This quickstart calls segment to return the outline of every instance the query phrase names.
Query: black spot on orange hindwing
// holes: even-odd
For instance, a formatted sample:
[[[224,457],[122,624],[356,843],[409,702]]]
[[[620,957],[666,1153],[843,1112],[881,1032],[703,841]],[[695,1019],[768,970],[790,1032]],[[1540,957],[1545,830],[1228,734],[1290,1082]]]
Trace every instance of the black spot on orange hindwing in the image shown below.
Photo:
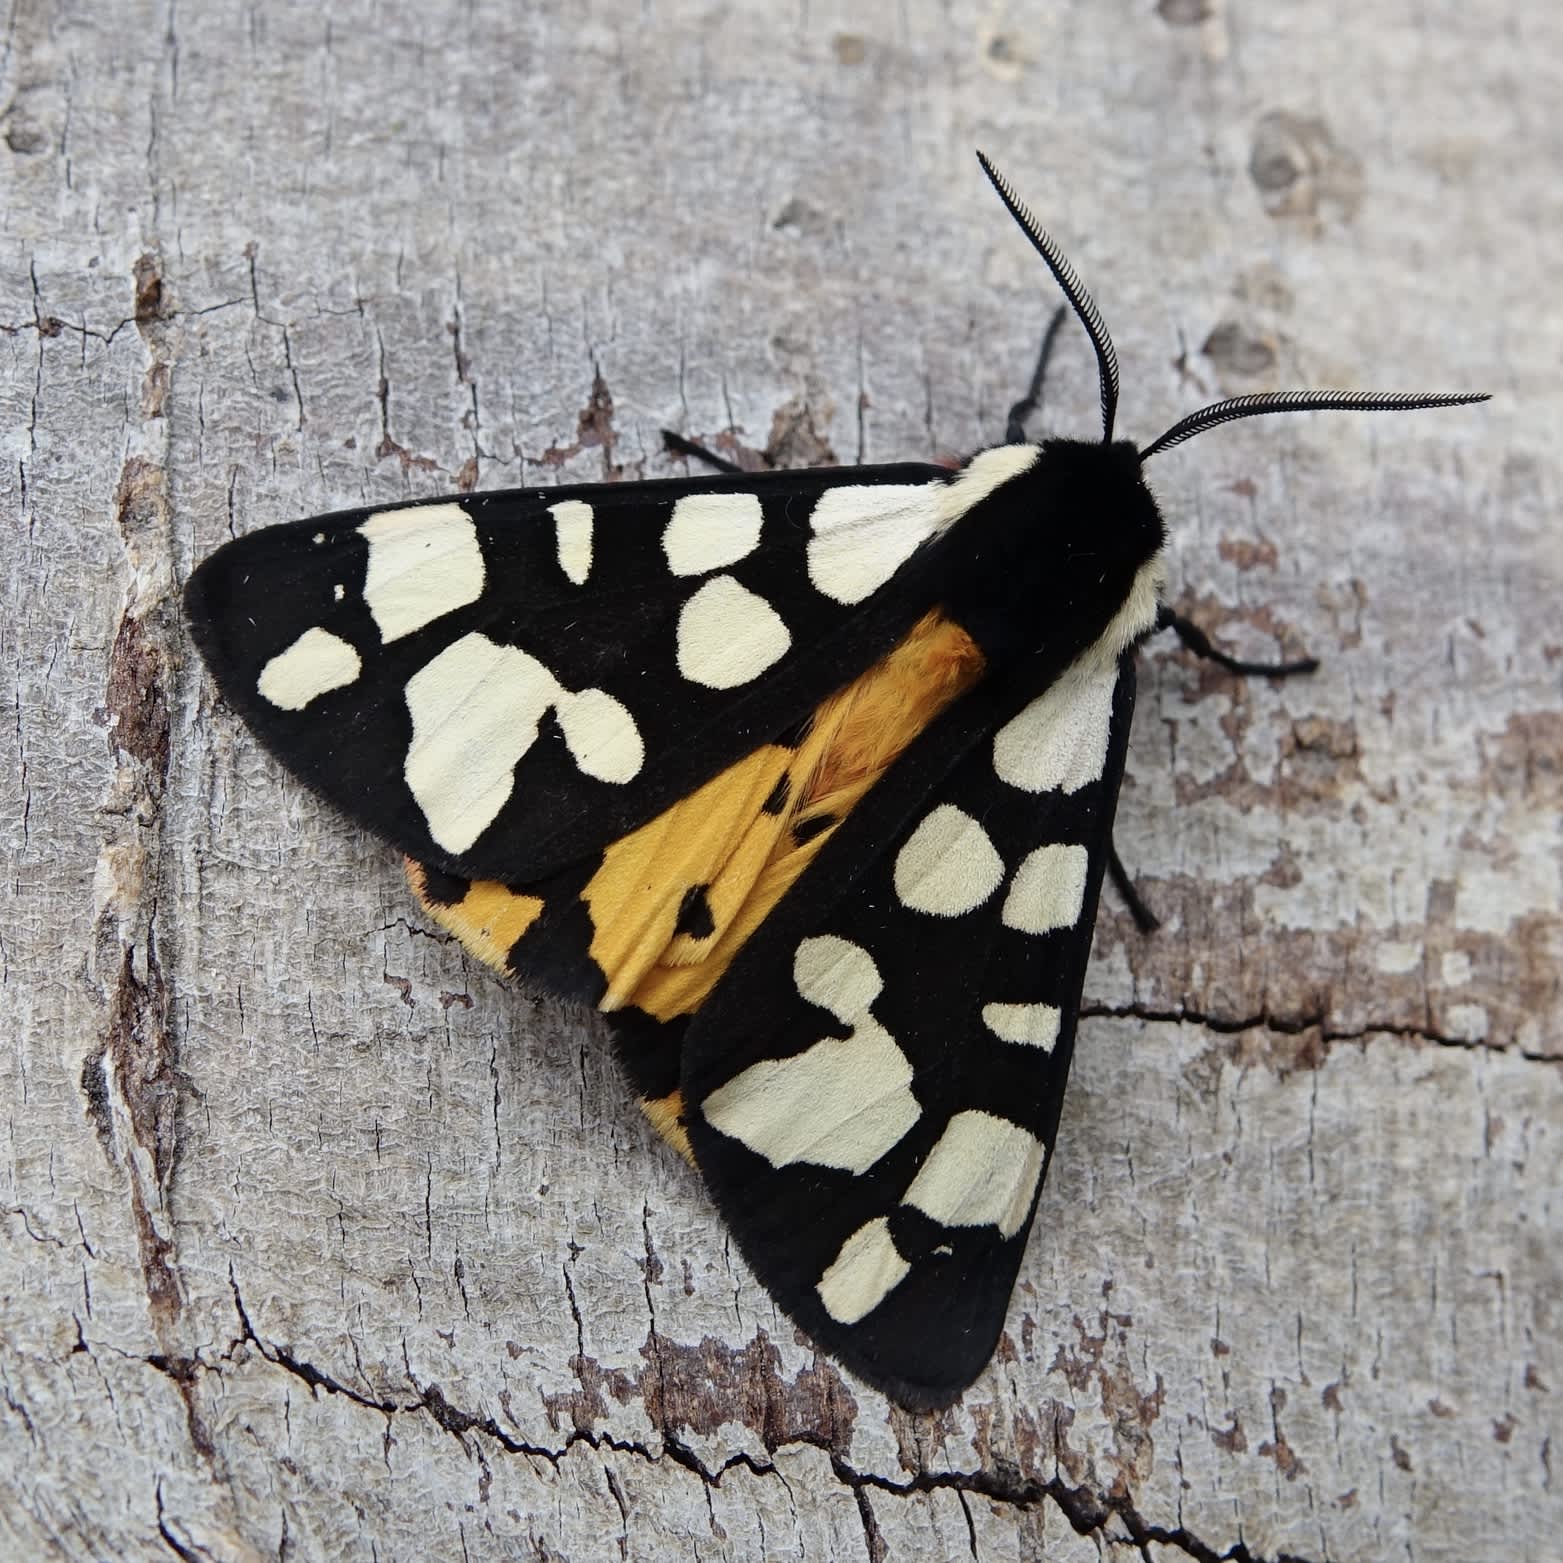
[[[791,783],[788,775],[783,774],[777,781],[771,792],[762,805],[762,812],[771,816],[780,815],[788,802],[791,792]]]
[[[815,726],[815,713],[811,712],[779,734],[775,742],[781,746],[793,749],[800,748]]]
[[[675,933],[685,935],[695,939],[706,939],[716,932],[716,926],[706,895],[707,885],[696,885],[689,888],[683,897],[675,925]]]
[[[837,821],[835,815],[826,812],[798,821],[792,828],[792,836],[795,843],[800,846],[805,844],[832,827]]]

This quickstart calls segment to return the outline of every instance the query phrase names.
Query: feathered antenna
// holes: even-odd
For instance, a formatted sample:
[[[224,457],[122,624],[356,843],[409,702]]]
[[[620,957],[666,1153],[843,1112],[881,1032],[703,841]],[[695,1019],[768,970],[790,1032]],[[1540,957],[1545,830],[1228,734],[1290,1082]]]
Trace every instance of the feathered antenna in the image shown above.
[[[1213,404],[1179,421],[1139,453],[1141,461],[1218,425],[1235,420],[1274,413],[1323,410],[1396,411],[1448,407],[1482,402],[1490,399],[1489,393],[1385,393],[1293,390],[1281,392],[1248,394]]]
[[[1111,441],[1119,390],[1119,373],[1116,353],[1101,314],[1075,270],[1054,241],[1041,227],[984,153],[979,150],[977,156],[982,168],[1012,216],[1045,261],[1090,338],[1098,360],[1104,442]]]

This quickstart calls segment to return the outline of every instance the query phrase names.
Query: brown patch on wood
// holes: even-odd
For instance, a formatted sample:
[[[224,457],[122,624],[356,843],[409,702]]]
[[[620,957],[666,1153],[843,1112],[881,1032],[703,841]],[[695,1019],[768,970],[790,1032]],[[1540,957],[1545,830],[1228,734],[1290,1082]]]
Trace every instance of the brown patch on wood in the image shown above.
[[[1480,734],[1477,740],[1482,766],[1482,781],[1484,792],[1552,811],[1563,811],[1563,711],[1537,711],[1510,714],[1500,734]]]
[[[463,494],[471,493],[476,486],[479,476],[479,462],[475,455],[468,458],[457,471],[454,481],[457,491]]]
[[[1262,1457],[1271,1458],[1288,1481],[1295,1481],[1298,1476],[1306,1471],[1306,1467],[1289,1444],[1280,1427],[1280,1415],[1287,1403],[1287,1393],[1283,1388],[1276,1386],[1271,1388],[1270,1401],[1274,1439],[1261,1444],[1256,1452]]]
[[[166,410],[171,383],[171,364],[157,359],[149,367],[143,379],[140,407],[141,417],[148,419],[163,417]]]
[[[614,402],[610,391],[599,369],[594,366],[594,374],[588,401],[579,414],[576,442],[566,446],[550,446],[538,459],[541,463],[558,468],[587,449],[601,448],[603,475],[606,481],[616,481],[623,475],[623,467],[612,459],[618,436],[613,424]]]
[[[169,1027],[169,997],[154,947],[146,949],[144,980],[135,973],[135,947],[127,947],[110,998],[110,1008],[104,1043],[117,1087],[129,1115],[132,1135],[150,1157],[157,1184],[164,1187],[172,1173],[176,1155],[175,1113],[177,1103],[174,1046]]]
[[[1078,1314],[1073,1321],[1079,1339],[1076,1348],[1060,1343],[1049,1371],[1062,1373],[1076,1393],[1085,1389],[1094,1379],[1101,1408],[1113,1429],[1113,1448],[1099,1453],[1114,1467],[1111,1491],[1124,1495],[1149,1474],[1154,1464],[1154,1442],[1150,1431],[1160,1417],[1165,1398],[1165,1384],[1158,1373],[1153,1389],[1145,1391],[1135,1382],[1128,1347],[1128,1331],[1134,1326],[1131,1314],[1113,1312],[1105,1305],[1114,1284],[1109,1280],[1103,1284],[1104,1307],[1099,1311],[1095,1334]]]
[[[404,471],[412,470],[429,471],[437,470],[439,465],[433,458],[414,454],[388,434],[384,434],[376,447],[375,454],[378,460],[393,456],[398,459]]]
[[[1257,569],[1274,569],[1278,562],[1278,552],[1274,544],[1267,540],[1222,537],[1217,544],[1220,557],[1245,573]],[[1253,484],[1245,479],[1231,485],[1232,491],[1252,499],[1256,491]]]
[[[198,1406],[197,1385],[203,1366],[197,1358],[179,1355],[152,1354],[146,1359],[149,1365],[172,1380],[177,1387],[184,1405],[187,1428],[194,1448],[203,1459],[211,1460],[215,1457],[216,1449]]]
[[[1273,337],[1250,328],[1235,320],[1225,320],[1213,328],[1202,345],[1201,351],[1220,370],[1228,374],[1246,377],[1264,375],[1273,368],[1277,359],[1276,345]]]
[[[1247,1452],[1249,1445],[1240,1417],[1237,1412],[1233,1410],[1231,1426],[1226,1429],[1209,1429],[1212,1444],[1230,1454],[1242,1454]]]
[[[1260,1457],[1273,1459],[1278,1468],[1288,1481],[1294,1481],[1307,1470],[1304,1463],[1291,1447],[1284,1437],[1279,1436],[1273,1441],[1265,1441],[1258,1446],[1257,1453]]]
[[[162,790],[170,763],[171,723],[168,701],[169,666],[159,630],[150,630],[144,620],[128,612],[121,620],[108,661],[104,707],[112,747],[146,766],[148,783],[155,798]]]
[[[134,290],[134,318],[138,328],[166,318],[167,311],[159,259],[154,253],[144,253],[135,260],[133,268]]]
[[[1413,1471],[1413,1465],[1409,1454],[1400,1444],[1397,1436],[1391,1435],[1389,1440],[1393,1462],[1397,1468],[1404,1472],[1409,1473]]]
[[[1301,218],[1317,223],[1328,215],[1349,222],[1361,204],[1363,183],[1360,158],[1337,142],[1324,119],[1274,110],[1261,117],[1255,129],[1248,170],[1268,214],[1275,218]]]
[[[816,400],[797,395],[779,406],[773,416],[769,436],[763,449],[745,444],[731,428],[709,436],[691,436],[694,442],[734,463],[746,472],[755,472],[839,465],[839,458],[819,424],[828,425],[834,409],[828,398]],[[702,470],[697,458],[687,458],[695,470]]]
[[[169,998],[155,950],[150,944],[145,954],[145,979],[136,976],[134,947],[127,947],[110,998],[109,1020],[99,1058],[107,1059],[136,1144],[148,1155],[157,1189],[167,1189],[178,1157],[176,1051],[169,1024]],[[156,1327],[163,1328],[177,1315],[182,1301],[171,1239],[158,1230],[134,1167],[128,1167],[129,1188],[144,1284]],[[104,1140],[102,1117],[108,1106],[105,1082],[95,1090],[84,1075],[89,1111]],[[113,1143],[110,1131],[105,1148]]]
[[[1361,769],[1359,741],[1355,722],[1311,716],[1293,723],[1290,732],[1281,739],[1280,751],[1282,763],[1279,796],[1282,808],[1291,809],[1322,799],[1337,799],[1348,789],[1373,793]]]
[[[828,439],[816,425],[816,408],[802,397],[793,397],[779,407],[773,415],[770,433],[763,454],[768,467],[782,469],[838,465],[839,459]],[[828,401],[819,409],[820,420],[828,426],[833,410]]]
[[[166,472],[161,466],[143,457],[131,456],[124,462],[115,493],[115,514],[117,526],[134,562],[139,562],[143,553],[159,550],[166,546],[169,515]]]
[[[652,1334],[640,1350],[648,1365],[639,1370],[605,1369],[589,1356],[570,1359],[579,1387],[564,1394],[543,1397],[551,1427],[589,1432],[596,1422],[609,1419],[608,1396],[621,1405],[640,1400],[651,1423],[665,1433],[681,1429],[709,1436],[727,1422],[741,1422],[761,1438],[769,1450],[800,1441],[830,1450],[844,1451],[849,1447],[858,1407],[835,1364],[821,1358],[788,1381],[781,1376],[779,1350],[761,1330],[744,1346],[735,1348],[706,1335],[698,1345],[683,1345]]]

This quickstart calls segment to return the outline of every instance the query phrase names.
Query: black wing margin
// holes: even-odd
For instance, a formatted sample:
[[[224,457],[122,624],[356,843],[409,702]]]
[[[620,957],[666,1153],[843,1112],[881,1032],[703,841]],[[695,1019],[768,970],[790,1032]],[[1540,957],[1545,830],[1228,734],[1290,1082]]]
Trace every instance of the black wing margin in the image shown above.
[[[1050,686],[1008,699],[976,692],[933,726],[853,815],[737,960],[686,1036],[682,1088],[693,1153],[748,1262],[786,1312],[852,1371],[902,1404],[925,1409],[951,1404],[984,1368],[998,1340],[1057,1129],[1134,699],[1133,650],[1115,663],[1077,664]]]
[[[907,464],[703,479],[505,491],[355,511],[264,529],[223,546],[194,572],[184,598],[195,641],[225,695],[281,763],[351,817],[413,857],[457,874],[515,882],[547,873],[637,826],[803,715],[891,647],[926,608],[937,588],[930,569],[901,570],[854,601],[835,600],[811,577],[810,546],[818,502],[831,489],[867,494],[869,552],[895,531],[898,490],[914,524],[928,513],[927,487],[953,477],[946,468]]]

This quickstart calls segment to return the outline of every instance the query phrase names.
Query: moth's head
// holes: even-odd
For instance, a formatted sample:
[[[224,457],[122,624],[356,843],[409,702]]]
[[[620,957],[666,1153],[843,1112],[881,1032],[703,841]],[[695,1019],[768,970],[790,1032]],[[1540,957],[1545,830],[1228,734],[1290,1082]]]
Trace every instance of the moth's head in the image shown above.
[[[1102,453],[1106,468],[1116,474],[1131,458],[1136,465],[1204,431],[1230,421],[1277,412],[1323,410],[1408,410],[1459,405],[1488,400],[1487,393],[1383,393],[1298,390],[1245,395],[1219,402],[1186,417],[1141,449],[1112,437],[1119,391],[1119,371],[1115,348],[1100,313],[1081,280],[1054,240],[1043,230],[992,163],[979,151],[978,160],[1003,202],[1049,268],[1090,339],[1098,361],[1103,432],[1101,442],[1045,442],[1043,452],[1051,446],[1089,443]],[[1061,310],[1050,328],[1043,358],[1062,317]]]

